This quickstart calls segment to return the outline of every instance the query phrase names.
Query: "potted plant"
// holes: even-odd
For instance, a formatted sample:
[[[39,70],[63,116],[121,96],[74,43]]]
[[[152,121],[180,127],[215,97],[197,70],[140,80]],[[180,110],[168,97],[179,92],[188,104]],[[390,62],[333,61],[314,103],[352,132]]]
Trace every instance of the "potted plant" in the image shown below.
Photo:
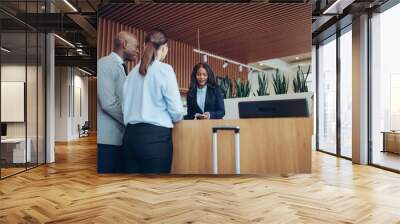
[[[310,71],[311,66],[309,64],[306,76],[303,71],[300,67],[300,65],[298,65],[298,68],[296,77],[293,81],[294,92],[297,93],[304,92],[308,92],[307,81]]]
[[[232,81],[227,77],[229,76],[225,76],[223,77],[217,76],[217,83],[221,90],[224,98],[232,98]]]
[[[258,74],[258,88],[257,92],[258,96],[262,96],[269,95],[268,88],[268,79],[267,75],[263,74],[263,75]]]
[[[236,85],[236,97],[248,97],[250,93],[250,84],[248,80],[247,80],[242,83],[240,79],[241,78],[237,78],[235,83]]]
[[[274,76],[273,74],[273,81],[274,89],[276,94],[286,94],[288,91],[288,80],[283,73],[279,73],[279,69],[276,69],[276,72]]]

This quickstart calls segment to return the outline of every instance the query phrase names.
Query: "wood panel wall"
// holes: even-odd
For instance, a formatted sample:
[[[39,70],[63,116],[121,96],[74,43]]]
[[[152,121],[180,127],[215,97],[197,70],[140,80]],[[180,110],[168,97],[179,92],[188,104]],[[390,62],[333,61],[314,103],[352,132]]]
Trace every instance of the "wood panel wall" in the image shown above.
[[[89,77],[88,82],[88,104],[89,102],[88,109],[88,117],[90,124],[90,131],[93,132],[97,130],[97,81],[96,77]]]
[[[179,86],[183,91],[188,89],[190,82],[190,75],[195,64],[196,64],[202,61],[202,57],[197,53],[193,52],[194,47],[179,41],[169,40],[169,52],[165,63],[171,64],[176,73]],[[119,23],[100,17],[98,20],[97,57],[100,58],[109,54],[112,50],[113,37],[120,31],[127,31],[135,34],[139,40],[140,52],[143,52],[144,40],[146,32],[142,30]],[[224,76],[226,75],[232,79],[232,81],[239,77],[242,80],[247,80],[248,76],[248,71],[245,67],[241,73],[239,69],[238,65],[229,64],[227,68],[221,67],[225,61],[208,57],[208,63],[211,67],[216,75],[220,76]],[[136,62],[128,64],[128,69],[131,70]]]

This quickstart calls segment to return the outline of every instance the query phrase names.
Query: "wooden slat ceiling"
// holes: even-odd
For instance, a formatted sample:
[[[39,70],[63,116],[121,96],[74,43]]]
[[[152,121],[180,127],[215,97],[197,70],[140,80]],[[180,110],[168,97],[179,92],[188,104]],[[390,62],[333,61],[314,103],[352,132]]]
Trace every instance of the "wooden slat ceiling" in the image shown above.
[[[143,3],[141,4],[105,4],[99,7],[99,16],[134,27],[148,31],[154,28],[161,28],[173,39],[181,41],[196,47],[198,47],[197,30],[200,30],[200,49],[244,63],[248,63],[303,53],[311,51],[311,5],[307,3],[197,3],[190,4],[182,3]]]

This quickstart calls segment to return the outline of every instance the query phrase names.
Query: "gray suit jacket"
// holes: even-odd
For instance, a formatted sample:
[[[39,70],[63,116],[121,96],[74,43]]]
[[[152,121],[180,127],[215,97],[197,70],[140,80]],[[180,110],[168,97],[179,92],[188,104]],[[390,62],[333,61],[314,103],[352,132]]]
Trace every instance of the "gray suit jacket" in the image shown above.
[[[123,68],[111,54],[98,60],[97,69],[97,124],[98,128],[97,133],[97,144],[119,145],[118,146],[122,145],[122,140],[125,128],[123,122],[123,117],[121,104],[122,100],[122,91],[126,76]]]

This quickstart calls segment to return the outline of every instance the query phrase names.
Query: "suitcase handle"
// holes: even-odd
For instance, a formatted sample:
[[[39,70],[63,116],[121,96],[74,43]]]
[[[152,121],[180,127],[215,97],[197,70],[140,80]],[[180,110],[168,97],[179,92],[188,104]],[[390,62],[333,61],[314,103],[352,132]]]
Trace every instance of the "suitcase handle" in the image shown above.
[[[231,130],[235,132],[235,134],[240,132],[240,127],[238,126],[216,126],[218,127],[213,127],[212,130],[213,133],[215,133],[220,130]]]
[[[218,174],[218,158],[217,137],[217,133],[219,130],[223,130],[234,131],[235,133],[235,172],[236,174],[240,174],[240,127],[238,126],[218,126],[212,128],[213,136],[212,142],[213,144],[213,172],[214,174]]]

